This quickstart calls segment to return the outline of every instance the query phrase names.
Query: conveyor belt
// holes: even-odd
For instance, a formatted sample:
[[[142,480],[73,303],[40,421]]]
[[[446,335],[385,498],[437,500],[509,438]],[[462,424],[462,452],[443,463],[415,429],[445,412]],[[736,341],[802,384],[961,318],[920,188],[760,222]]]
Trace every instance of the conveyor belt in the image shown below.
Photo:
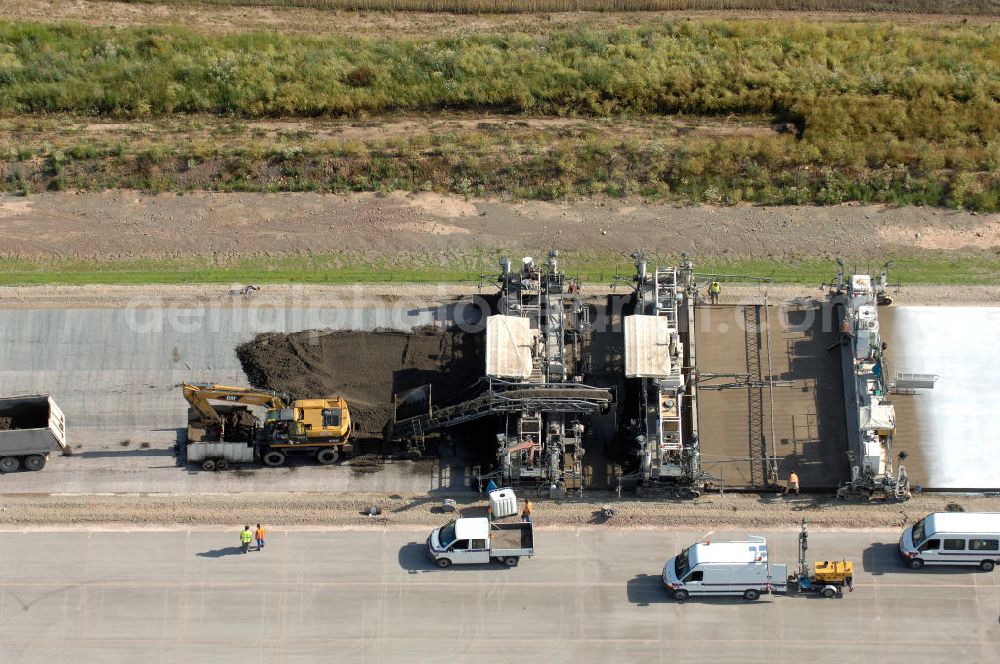
[[[433,409],[426,414],[393,422],[388,438],[394,440],[417,437],[444,428],[465,423],[499,412],[558,412],[591,413],[604,409],[614,403],[615,398],[613,390],[573,384],[515,384],[491,380],[483,393],[462,403]]]

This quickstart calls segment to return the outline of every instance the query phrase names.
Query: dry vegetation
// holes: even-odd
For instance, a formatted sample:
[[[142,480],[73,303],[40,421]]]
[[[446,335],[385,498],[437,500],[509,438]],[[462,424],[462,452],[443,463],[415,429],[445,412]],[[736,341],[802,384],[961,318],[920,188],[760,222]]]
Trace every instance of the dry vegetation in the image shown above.
[[[461,13],[522,13],[587,11],[598,12],[704,11],[714,10],[889,12],[994,15],[1000,12],[1000,3],[995,0],[690,0],[198,0],[203,4],[243,6],[302,7],[336,10],[438,12]],[[152,4],[166,4],[179,5],[190,4],[190,0],[147,0]]]
[[[603,194],[708,202],[835,203],[851,200],[955,206],[986,211],[1000,209],[1000,29],[996,26],[906,26],[838,23],[679,21],[639,29],[577,30],[536,37],[519,34],[481,35],[433,40],[365,40],[250,33],[211,38],[183,29],[111,29],[73,25],[0,24],[0,111],[8,116],[2,176],[7,191],[128,186],[146,189],[299,190],[329,191],[414,189],[539,198]],[[275,134],[211,117],[367,117],[420,111],[429,117],[458,110],[510,114],[509,126],[442,128],[353,139],[301,130]],[[161,121],[190,117],[195,128],[149,136],[129,125],[98,139],[33,131],[53,111],[100,118]],[[670,130],[669,121],[642,120],[673,115],[755,120],[788,131],[710,135]],[[518,124],[517,118],[544,114],[593,119],[573,126]],[[196,127],[207,116],[208,130]],[[639,131],[621,130],[639,122]]]
[[[972,175],[949,167],[969,154],[963,147],[946,148],[943,167],[931,169],[900,151],[883,152],[884,146],[856,143],[863,157],[857,166],[841,161],[829,149],[844,149],[835,141],[822,149],[798,139],[782,125],[734,121],[690,122],[683,120],[543,120],[439,118],[411,117],[396,121],[270,123],[221,121],[208,115],[184,120],[91,124],[89,132],[79,118],[0,121],[0,141],[10,146],[3,156],[4,188],[9,191],[128,188],[156,191],[318,191],[331,192],[409,190],[449,192],[477,196],[554,199],[598,195],[622,196],[641,195],[647,199],[734,204],[741,202],[834,204],[852,200],[994,209],[996,185],[992,175]]]

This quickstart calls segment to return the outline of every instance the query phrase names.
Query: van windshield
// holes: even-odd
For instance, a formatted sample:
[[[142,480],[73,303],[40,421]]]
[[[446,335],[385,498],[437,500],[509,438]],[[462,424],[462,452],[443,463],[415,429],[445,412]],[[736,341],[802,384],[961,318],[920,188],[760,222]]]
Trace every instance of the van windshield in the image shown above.
[[[926,517],[919,521],[913,526],[912,533],[912,541],[914,547],[918,547],[923,541],[925,536],[925,525]]]
[[[442,548],[446,548],[452,544],[457,539],[456,532],[456,521],[451,521],[440,529],[439,534],[439,542]]]
[[[688,555],[689,549],[685,549],[675,557],[675,570],[676,578],[680,580],[684,579],[690,571],[689,564],[689,557]]]

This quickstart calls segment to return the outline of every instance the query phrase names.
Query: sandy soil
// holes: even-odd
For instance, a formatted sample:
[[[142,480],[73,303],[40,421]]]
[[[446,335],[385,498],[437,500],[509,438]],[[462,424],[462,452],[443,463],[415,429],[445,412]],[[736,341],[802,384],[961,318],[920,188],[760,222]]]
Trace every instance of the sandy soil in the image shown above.
[[[625,257],[638,246],[655,247],[662,256],[686,251],[698,256],[775,260],[833,256],[866,261],[875,256],[943,249],[991,255],[1000,249],[1000,214],[983,215],[941,209],[846,205],[829,207],[699,206],[686,207],[635,200],[590,199],[563,203],[480,200],[434,193],[284,194],[228,194],[210,193],[146,195],[131,190],[87,193],[46,193],[28,197],[0,196],[0,257],[33,259],[53,257],[100,260],[206,256],[218,260],[250,257],[349,251],[364,254],[398,254],[435,266],[443,255],[497,249],[534,251],[551,246],[578,252],[621,252]]]
[[[442,497],[365,494],[283,494],[145,495],[106,495],[0,496],[0,526],[20,526],[66,524],[203,525],[240,523],[250,518],[278,527],[294,525],[361,525],[436,526],[453,517],[440,511]],[[609,527],[733,528],[737,529],[797,527],[804,516],[815,527],[859,529],[901,527],[933,511],[946,511],[951,503],[969,511],[1000,511],[1000,498],[923,494],[903,503],[887,502],[838,501],[824,496],[783,497],[774,495],[734,494],[704,496],[694,501],[617,499],[609,495],[592,494],[582,501],[537,501],[533,519],[542,528],[593,524]],[[484,502],[473,496],[455,496],[462,514],[469,516],[483,515]],[[604,504],[613,506],[617,514],[605,522],[598,514]],[[365,515],[372,505],[382,509],[381,517],[369,517]]]
[[[516,137],[521,132],[545,131],[554,134],[612,133],[619,137],[647,141],[674,138],[735,137],[772,137],[794,129],[788,125],[750,116],[727,118],[696,116],[649,116],[630,118],[574,118],[547,116],[507,115],[461,111],[436,111],[431,113],[389,113],[373,118],[309,118],[256,120],[200,114],[186,114],[124,122],[69,114],[23,115],[0,119],[0,140],[16,145],[36,145],[66,150],[82,143],[103,146],[125,139],[135,142],[177,145],[210,142],[215,148],[245,146],[250,135],[256,141],[294,140],[294,145],[305,147],[330,141],[376,144],[402,138],[447,133],[476,132],[505,133]]]
[[[71,21],[89,24],[123,26],[177,25],[212,34],[256,30],[348,36],[440,37],[481,32],[502,32],[547,33],[572,29],[585,25],[595,28],[626,27],[687,18],[716,19],[878,21],[937,23],[955,23],[962,19],[956,14],[938,15],[886,13],[746,11],[707,11],[616,13],[573,12],[520,15],[463,15],[410,12],[350,12],[282,7],[230,7],[222,5],[163,5],[141,2],[132,3],[89,0],[1,0],[0,14],[8,20],[44,22]],[[988,17],[969,16],[968,21],[990,22]]]

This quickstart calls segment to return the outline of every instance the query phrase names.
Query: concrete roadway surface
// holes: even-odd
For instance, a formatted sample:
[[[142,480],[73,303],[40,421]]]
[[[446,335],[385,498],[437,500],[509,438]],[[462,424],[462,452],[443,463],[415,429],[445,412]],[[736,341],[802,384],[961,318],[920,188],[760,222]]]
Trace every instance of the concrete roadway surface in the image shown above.
[[[590,528],[542,530],[537,533],[537,556],[512,569],[496,566],[433,568],[424,552],[425,531],[393,529],[271,531],[264,551],[242,555],[237,546],[237,530],[33,531],[0,532],[0,658],[4,663],[35,662],[290,662],[638,662],[1000,662],[1000,573],[984,573],[974,568],[905,569],[896,556],[896,532],[812,532],[810,552],[816,556],[854,559],[858,573],[856,591],[838,600],[809,595],[767,596],[753,603],[737,598],[692,599],[680,604],[667,597],[659,576],[666,558],[706,533]],[[796,563],[796,531],[767,532],[771,561]],[[710,536],[718,541],[738,534],[719,532]]]

